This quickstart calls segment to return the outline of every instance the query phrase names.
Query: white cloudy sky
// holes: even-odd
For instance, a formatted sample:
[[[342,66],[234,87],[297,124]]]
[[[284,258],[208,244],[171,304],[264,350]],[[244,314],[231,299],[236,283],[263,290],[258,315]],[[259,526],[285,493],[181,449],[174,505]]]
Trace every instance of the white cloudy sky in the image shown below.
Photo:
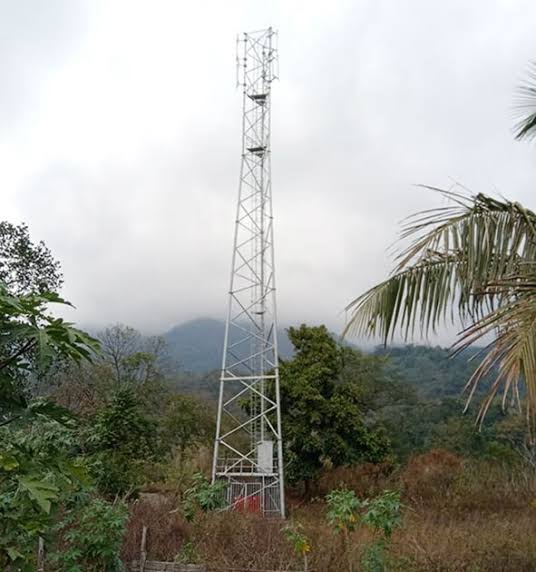
[[[344,321],[343,308],[350,299],[385,276],[392,263],[386,248],[395,240],[398,221],[414,211],[437,204],[437,198],[413,186],[416,182],[448,187],[456,179],[475,191],[496,192],[535,207],[536,147],[512,141],[513,96],[530,60],[536,58],[536,3],[531,0],[370,0],[192,1],[166,0],[0,0],[0,206],[2,219],[28,222],[34,239],[44,239],[62,263],[65,276],[64,294],[78,306],[70,317],[87,326],[123,322],[154,333],[196,316],[224,316],[239,162],[241,97],[235,89],[235,34],[272,25],[279,30],[280,76],[273,92],[273,171],[280,322],[323,321],[336,330]]]

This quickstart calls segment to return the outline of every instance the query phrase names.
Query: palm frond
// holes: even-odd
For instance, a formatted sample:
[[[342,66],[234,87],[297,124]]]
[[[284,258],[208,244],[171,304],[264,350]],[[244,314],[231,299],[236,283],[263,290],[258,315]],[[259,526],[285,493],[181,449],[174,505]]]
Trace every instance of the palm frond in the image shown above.
[[[526,390],[526,401],[532,426],[532,434],[536,435],[534,431],[536,418],[534,408],[536,404],[536,289],[533,283],[532,287],[525,288],[510,302],[498,308],[465,330],[454,346],[454,354],[459,353],[491,333],[495,337],[483,353],[484,357],[464,388],[468,393],[467,406],[482,379],[492,371],[496,372],[495,379],[480,407],[477,418],[482,422],[484,417],[497,394],[502,386],[502,402],[504,406],[509,398],[520,407],[519,385],[523,380]]]
[[[428,187],[450,200],[449,205],[419,213],[405,221],[400,238],[411,241],[397,256],[395,269],[389,278],[353,300],[346,309],[352,314],[343,334],[379,335],[386,344],[397,331],[406,339],[414,336],[417,329],[421,336],[436,331],[440,323],[460,321],[467,326],[454,348],[455,353],[493,334],[493,340],[484,353],[480,364],[466,387],[469,402],[483,378],[492,371],[498,373],[479,412],[479,420],[483,419],[491,403],[502,387],[504,401],[509,397],[519,396],[519,383],[525,381],[529,416],[536,426],[536,214],[517,203],[496,199],[482,194],[472,195]]]
[[[450,311],[456,290],[459,261],[453,256],[443,256],[436,253],[414,265],[402,270],[358,297],[347,306],[346,310],[352,310],[352,316],[343,333],[343,337],[349,333],[379,336],[386,343],[394,335],[397,328],[401,329],[405,338],[412,337],[418,327],[420,335],[424,335],[430,330],[435,331],[437,325],[449,316],[454,322],[454,313]]]
[[[397,264],[390,278],[353,300],[346,308],[352,315],[343,333],[373,335],[380,334],[385,343],[399,329],[405,338],[415,333],[415,323],[419,322],[421,336],[431,332],[449,315],[448,308],[457,308],[457,317],[464,321],[468,318],[476,320],[510,294],[499,288],[495,289],[489,285],[519,273],[523,263],[536,260],[536,214],[516,203],[498,200],[482,194],[471,196],[458,194],[432,187],[426,187],[452,200],[454,204],[420,213],[407,220],[402,229],[401,240],[412,240],[396,259]]]
[[[536,61],[530,64],[525,83],[519,89],[515,109],[516,107],[517,120],[514,129],[515,138],[519,140],[526,139],[533,139],[536,135]]]

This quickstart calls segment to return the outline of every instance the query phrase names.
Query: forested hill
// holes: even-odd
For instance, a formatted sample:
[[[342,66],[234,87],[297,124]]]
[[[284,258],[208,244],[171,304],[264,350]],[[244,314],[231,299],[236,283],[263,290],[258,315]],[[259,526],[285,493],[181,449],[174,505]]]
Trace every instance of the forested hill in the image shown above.
[[[471,354],[465,354],[450,358],[447,349],[436,346],[406,345],[405,346],[379,347],[374,350],[374,354],[388,356],[387,370],[394,378],[414,386],[423,398],[440,398],[450,396],[458,397],[461,393],[464,385],[473,372],[479,360],[469,361]],[[206,318],[189,321],[173,328],[165,334],[169,352],[173,362],[179,365],[180,371],[194,373],[195,381],[187,374],[183,379],[191,392],[197,386],[201,393],[211,393],[215,386],[213,375],[208,375],[221,367],[221,356],[225,325],[223,321]],[[291,357],[294,351],[285,330],[280,329],[278,335],[280,354],[283,359]]]
[[[479,363],[478,359],[473,360],[469,359],[481,350],[477,348],[463,353],[454,357],[450,356],[448,349],[437,346],[405,345],[406,346],[379,347],[374,350],[374,354],[388,356],[387,369],[389,373],[399,376],[401,380],[414,386],[421,396],[429,399],[453,396],[460,396],[466,383],[470,378]]]
[[[206,373],[221,368],[222,348],[224,337],[225,323],[219,320],[206,318],[190,321],[176,326],[163,335],[167,343],[169,352],[173,362],[178,363],[181,370],[198,374]],[[279,353],[282,358],[289,358],[294,351],[284,329],[279,329],[278,334]]]

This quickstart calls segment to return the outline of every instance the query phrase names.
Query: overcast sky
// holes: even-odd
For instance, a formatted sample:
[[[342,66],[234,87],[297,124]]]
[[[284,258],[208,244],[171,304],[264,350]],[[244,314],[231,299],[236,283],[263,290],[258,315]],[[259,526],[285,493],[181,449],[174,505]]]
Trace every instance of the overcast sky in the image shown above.
[[[280,79],[273,87],[272,165],[280,323],[324,322],[337,331],[344,322],[343,307],[355,296],[386,276],[393,263],[387,249],[396,237],[399,221],[412,212],[438,204],[438,197],[415,187],[416,182],[448,187],[455,179],[476,192],[499,193],[536,208],[536,147],[512,141],[512,106],[516,89],[531,59],[536,59],[536,3],[532,0],[407,0],[258,1],[0,0],[0,206],[3,219],[28,222],[33,238],[44,240],[62,264],[65,277],[64,295],[78,307],[69,317],[88,327],[121,322],[155,333],[198,316],[224,317],[240,156],[241,96],[235,88],[235,34],[272,25],[279,31]]]

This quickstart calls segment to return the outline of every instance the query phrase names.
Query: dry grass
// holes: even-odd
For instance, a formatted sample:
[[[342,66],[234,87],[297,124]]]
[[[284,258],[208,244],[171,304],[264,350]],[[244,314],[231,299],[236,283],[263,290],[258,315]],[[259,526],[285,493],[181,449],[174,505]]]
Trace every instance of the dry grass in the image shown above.
[[[125,562],[130,562],[139,558],[141,538],[143,526],[148,526],[148,534],[147,545],[149,558],[164,561],[173,561],[185,542],[187,542],[190,534],[190,528],[188,524],[177,510],[177,503],[175,498],[171,496],[167,497],[159,494],[150,494],[142,497],[130,506],[130,513],[125,541],[123,546],[122,557]]]
[[[344,483],[362,496],[372,496],[387,488],[402,490],[405,504],[403,528],[395,532],[390,553],[393,560],[385,570],[389,572],[519,572],[536,570],[536,511],[530,504],[536,496],[536,474],[533,470],[482,463],[469,463],[445,451],[433,451],[411,459],[405,467],[396,471],[384,466],[365,465],[351,469],[339,469],[325,475],[319,484],[319,491]],[[212,514],[201,516],[189,527],[174,510],[177,503],[172,498],[160,503],[139,502],[132,507],[130,526],[124,553],[126,560],[138,557],[140,529],[143,523],[150,526],[149,551],[153,558],[173,560],[188,539],[192,542],[200,559],[215,568],[282,570],[286,569],[301,570],[301,563],[281,533],[283,523],[237,513]],[[362,570],[360,563],[363,548],[373,540],[370,531],[361,528],[351,536],[350,554],[344,553],[342,539],[330,531],[326,523],[324,503],[320,500],[305,503],[293,498],[290,517],[302,523],[313,547],[309,565],[318,572],[329,571],[346,572],[351,561],[354,572]]]
[[[406,512],[404,529],[397,534],[393,548],[393,554],[406,557],[408,561],[408,570],[438,572],[470,571],[489,572],[509,571],[513,572],[532,571],[536,570],[536,519],[529,509],[522,511],[515,511],[490,515],[469,514],[461,515],[439,514],[433,511]]]

